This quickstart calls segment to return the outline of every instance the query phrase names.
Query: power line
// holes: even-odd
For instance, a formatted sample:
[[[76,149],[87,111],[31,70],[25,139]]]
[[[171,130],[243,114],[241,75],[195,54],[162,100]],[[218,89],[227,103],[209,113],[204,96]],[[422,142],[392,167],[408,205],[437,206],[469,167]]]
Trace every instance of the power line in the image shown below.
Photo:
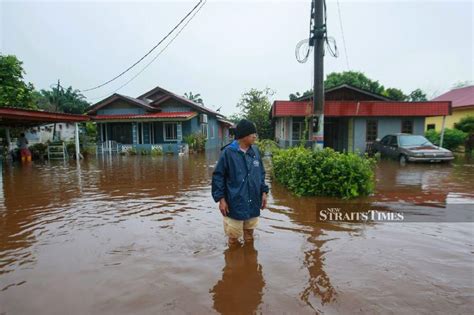
[[[202,2],[204,0],[200,0],[179,22],[168,34],[164,37],[151,49],[143,56],[137,61],[125,70],[116,76],[109,80],[99,85],[86,89],[85,89],[80,92],[85,92],[97,89],[117,79],[130,70],[134,67],[150,54],[164,41],[186,20],[196,9]]]
[[[190,18],[182,27],[171,39],[155,56],[152,60],[145,65],[142,69],[127,81],[116,89],[106,95],[99,97],[91,99],[89,100],[92,101],[102,99],[118,91],[127,85],[131,82],[142,73],[161,55],[167,48],[179,35],[193,19],[206,3],[207,1],[208,0],[204,0],[202,4],[194,13]]]
[[[342,19],[341,13],[339,0],[337,0],[338,13],[339,17],[339,22],[342,35],[344,51],[346,61],[347,69],[350,70],[348,58],[347,49],[344,33]]]

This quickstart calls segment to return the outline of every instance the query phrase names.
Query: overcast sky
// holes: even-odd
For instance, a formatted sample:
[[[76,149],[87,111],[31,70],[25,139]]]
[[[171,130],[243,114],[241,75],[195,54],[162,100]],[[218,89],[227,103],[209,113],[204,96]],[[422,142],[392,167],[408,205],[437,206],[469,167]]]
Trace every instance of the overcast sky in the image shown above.
[[[295,47],[298,41],[308,37],[310,1],[213,1],[209,0],[187,27],[151,66],[117,93],[135,97],[158,85],[179,94],[189,91],[201,94],[207,107],[221,107],[224,114],[234,113],[241,94],[251,88],[271,88],[276,92],[272,99],[287,99],[290,93],[309,89],[312,85],[312,63],[299,64],[295,58]],[[4,54],[13,54],[23,61],[27,79],[38,89],[46,89],[60,78],[62,85],[82,89],[97,85],[115,76],[133,63],[161,39],[198,1],[154,1],[144,2],[86,1],[78,2],[8,1],[0,0],[0,51]],[[340,10],[347,53],[347,64],[339,17],[337,1],[328,0],[328,34],[336,39],[340,54],[339,58],[325,56],[325,73],[350,69],[364,72],[368,77],[378,80],[386,87],[397,87],[408,93],[417,88],[425,90],[429,97],[440,94],[459,81],[474,80],[473,67],[474,42],[473,37],[473,1],[340,1]],[[110,94],[140,70],[154,55],[153,53],[145,62],[123,77],[105,87],[84,94],[93,103]]]

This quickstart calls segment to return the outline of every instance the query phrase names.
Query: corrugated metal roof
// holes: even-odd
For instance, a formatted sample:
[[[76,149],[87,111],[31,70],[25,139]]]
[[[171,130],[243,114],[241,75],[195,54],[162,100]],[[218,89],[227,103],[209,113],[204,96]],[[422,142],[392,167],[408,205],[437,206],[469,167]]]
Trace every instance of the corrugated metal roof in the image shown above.
[[[169,118],[190,118],[198,114],[195,112],[161,112],[157,113],[137,114],[123,114],[107,115],[103,115],[89,116],[94,120],[117,120],[140,119],[146,119]]]
[[[425,117],[432,116],[439,116],[450,115],[450,102],[446,101],[440,102],[397,102],[375,101],[325,101],[324,115],[330,117],[373,116],[421,116]],[[281,101],[275,101],[272,108],[272,117],[299,116],[308,116],[311,112],[312,104],[309,102]]]
[[[432,100],[435,101],[452,101],[452,107],[455,108],[467,106],[474,106],[474,85],[470,86],[454,89],[437,97]]]

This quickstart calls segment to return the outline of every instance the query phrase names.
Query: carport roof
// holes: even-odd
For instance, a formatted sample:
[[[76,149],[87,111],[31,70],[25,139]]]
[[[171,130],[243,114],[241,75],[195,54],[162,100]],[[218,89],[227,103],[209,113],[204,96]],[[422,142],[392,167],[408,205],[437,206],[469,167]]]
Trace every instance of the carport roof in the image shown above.
[[[60,113],[18,108],[12,107],[4,107],[0,109],[0,127],[31,127],[51,123],[61,123],[59,122],[67,123],[82,122],[90,120],[89,116],[84,115]]]

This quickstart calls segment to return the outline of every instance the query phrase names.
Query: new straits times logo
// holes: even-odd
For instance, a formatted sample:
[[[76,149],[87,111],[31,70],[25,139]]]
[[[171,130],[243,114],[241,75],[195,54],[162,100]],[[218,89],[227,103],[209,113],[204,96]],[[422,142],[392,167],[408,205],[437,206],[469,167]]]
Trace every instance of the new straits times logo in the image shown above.
[[[365,211],[357,212],[345,212],[341,211],[341,208],[328,208],[319,211],[319,219],[322,221],[341,221],[345,222],[350,221],[356,222],[373,221],[397,222],[404,221],[405,218],[403,212],[392,212],[382,211],[371,209]]]

